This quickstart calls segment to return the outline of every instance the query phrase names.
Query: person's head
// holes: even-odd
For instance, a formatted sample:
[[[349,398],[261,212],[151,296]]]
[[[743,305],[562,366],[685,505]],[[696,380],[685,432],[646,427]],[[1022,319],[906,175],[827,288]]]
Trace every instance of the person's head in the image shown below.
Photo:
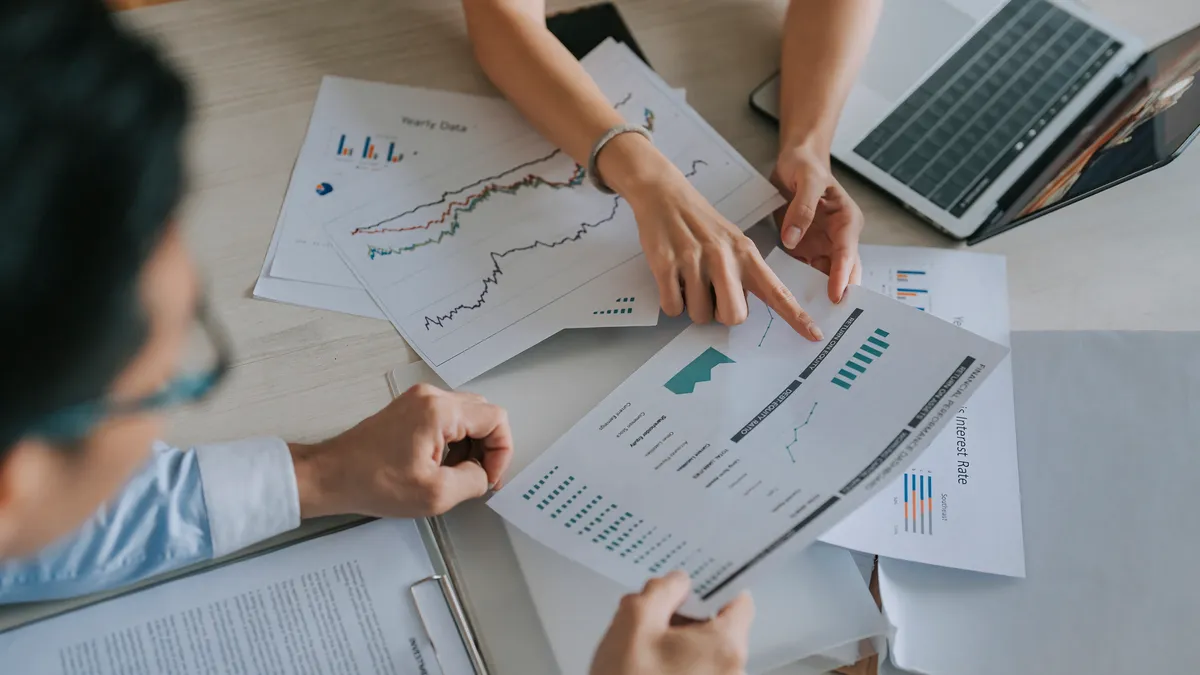
[[[0,307],[0,449],[0,559],[30,554],[73,530],[119,489],[146,457],[162,422],[153,411],[136,410],[128,403],[160,390],[175,374],[193,327],[198,284],[179,232],[169,222],[183,189],[182,142],[187,113],[186,87],[149,46],[115,24],[101,0],[11,0],[0,4]]]

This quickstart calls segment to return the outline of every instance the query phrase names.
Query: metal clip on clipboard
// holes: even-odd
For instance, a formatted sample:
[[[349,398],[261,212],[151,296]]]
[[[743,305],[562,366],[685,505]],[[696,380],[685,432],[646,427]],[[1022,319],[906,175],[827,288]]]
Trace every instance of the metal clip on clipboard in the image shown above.
[[[417,593],[419,588],[430,583],[437,583],[460,638],[475,675],[489,675],[489,671],[469,613],[458,591],[460,576],[455,570],[448,533],[442,517],[434,517],[415,520],[433,569],[434,574],[411,585],[410,590],[418,616],[429,634],[430,630],[430,618],[423,612]],[[401,394],[392,372],[388,372],[386,378],[393,398]],[[447,447],[443,459],[448,459],[452,453],[452,448]]]
[[[430,561],[434,570],[434,574],[411,585],[410,590],[418,616],[431,636],[430,619],[422,609],[417,593],[418,589],[426,584],[437,583],[460,638],[475,675],[488,675],[489,671],[474,630],[470,616],[459,594],[456,581],[458,577],[451,563],[451,557],[446,554],[448,543],[444,525],[439,517],[416,520]],[[437,644],[434,649],[437,655]]]

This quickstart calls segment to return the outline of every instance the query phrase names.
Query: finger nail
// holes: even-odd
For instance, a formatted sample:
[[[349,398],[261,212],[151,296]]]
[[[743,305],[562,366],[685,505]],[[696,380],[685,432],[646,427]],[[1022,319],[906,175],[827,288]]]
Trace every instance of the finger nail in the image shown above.
[[[793,226],[785,227],[782,237],[782,241],[785,247],[790,249],[794,247],[799,243],[801,236],[800,228]]]
[[[815,340],[822,340],[824,337],[822,332],[818,326],[813,321],[806,325],[808,329]]]

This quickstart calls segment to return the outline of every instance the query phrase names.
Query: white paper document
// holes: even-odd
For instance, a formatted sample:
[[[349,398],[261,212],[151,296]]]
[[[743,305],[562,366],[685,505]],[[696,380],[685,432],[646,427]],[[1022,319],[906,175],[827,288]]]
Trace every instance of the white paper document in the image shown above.
[[[827,334],[820,344],[804,340],[753,297],[748,322],[732,329],[714,325],[690,327],[630,377],[488,503],[499,513],[541,543],[631,588],[673,569],[683,569],[693,578],[694,594],[683,610],[695,615],[711,613],[789,554],[794,554],[907,469],[1008,353],[1004,347],[873,292],[853,286],[838,306],[826,299],[827,277],[776,249],[767,260]]]
[[[972,397],[970,403],[955,411],[947,428],[932,442],[919,461],[883,491],[824,535],[823,541],[848,548],[899,559],[1023,578],[1025,570],[1011,362],[1005,359]],[[863,287],[874,290],[1005,346],[1010,343],[1005,260],[1002,256],[927,248],[862,246]]]
[[[321,82],[310,123],[291,178],[260,277],[254,291],[256,297],[377,318],[385,318],[329,244],[319,224],[306,215],[318,209],[353,209],[354,203],[345,199],[350,191],[380,189],[419,178],[489,138],[504,139],[503,131],[521,123],[518,112],[501,99],[326,76]],[[373,159],[364,158],[361,151],[372,147],[368,140],[381,141]]]
[[[321,224],[379,196],[391,194],[417,179],[480,150],[531,131],[512,105],[501,99],[328,76],[322,80],[306,136],[302,145],[255,291],[256,297],[381,319],[385,317],[328,241]],[[556,311],[554,331],[566,327],[653,325],[658,315],[653,280],[647,271],[599,280],[589,297],[574,298],[568,303],[575,311]]]
[[[325,225],[327,235],[384,313],[419,354],[449,384],[456,387],[546,338],[527,331],[519,324],[564,296],[641,255],[636,222],[629,206],[620,196],[603,194],[588,183],[583,169],[564,153],[533,133],[496,148],[474,153],[470,162],[456,164],[387,198],[374,201]],[[775,189],[625,46],[609,41],[589,54],[582,62],[609,99],[628,121],[652,129],[657,147],[674,162],[724,217],[748,227],[783,202]]]
[[[501,143],[516,133],[524,134],[529,129],[515,109],[503,99],[330,77],[323,78],[308,130],[285,201],[281,227],[283,234],[270,272],[272,276],[322,284],[359,288],[358,282],[331,247],[321,228],[324,218],[354,209],[357,205],[350,195],[375,193],[379,188],[402,186],[485,147]]]
[[[413,585],[434,574],[419,532],[412,521],[376,521],[111,600],[0,635],[0,660],[4,672],[44,675],[122,675],[128,673],[153,673],[157,675],[202,675],[212,673],[276,673],[281,675],[379,673],[420,675],[471,673],[468,657],[436,583]]]
[[[831,546],[813,546],[799,553],[751,588],[757,613],[750,634],[748,673],[761,675],[778,666],[814,657],[832,658],[839,664],[856,662],[860,641],[885,635],[888,627],[847,551]],[[559,338],[559,358],[539,359],[536,367],[491,372],[472,383],[471,390],[508,409],[515,437],[521,439],[513,460],[513,470],[524,466],[571,426],[574,420],[613,389],[604,379],[614,372],[632,373],[643,360],[636,357],[655,341],[644,329],[636,337],[598,346],[581,335]],[[584,675],[626,588],[546,548],[512,526],[500,527],[494,513],[484,513],[489,530],[496,528],[506,531],[557,664],[560,675]],[[462,571],[470,558],[480,559],[480,581],[504,577],[504,559],[486,541],[486,535],[460,520],[468,507],[454,511],[447,519]],[[423,361],[394,369],[389,375],[393,391],[402,391],[419,382],[442,384]],[[855,656],[839,660],[836,655],[849,646]],[[477,625],[487,641],[489,626]],[[464,583],[470,586],[473,578],[468,574]],[[604,377],[595,376],[598,369],[605,371]],[[486,523],[470,523],[483,529]]]

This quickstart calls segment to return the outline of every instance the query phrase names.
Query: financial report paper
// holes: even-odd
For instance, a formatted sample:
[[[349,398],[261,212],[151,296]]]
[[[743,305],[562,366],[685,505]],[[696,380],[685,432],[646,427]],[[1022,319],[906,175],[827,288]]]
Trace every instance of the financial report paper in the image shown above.
[[[1025,576],[1025,565],[1011,360],[1005,359],[968,404],[955,411],[948,426],[916,463],[876,496],[824,535],[821,540],[843,547],[898,559],[1016,577]],[[1005,259],[1001,256],[960,251],[908,247],[862,246],[863,286],[1008,347],[1010,333]]]
[[[620,195],[604,194],[590,185],[581,166],[555,146],[532,133],[478,153],[388,197],[371,202],[325,225],[326,234],[377,305],[416,351],[449,385],[456,387],[547,338],[521,325],[559,299],[641,256],[637,225],[631,208]],[[587,56],[582,63],[617,110],[630,122],[650,130],[658,147],[727,220],[747,228],[782,204],[779,192],[628,48],[609,40]],[[657,286],[652,306],[657,317]],[[635,270],[649,275],[643,262]]]
[[[513,107],[502,99],[329,76],[322,79],[303,146],[299,153],[255,291],[256,297],[382,319],[386,318],[330,244],[321,225],[366,202],[402,190],[404,186],[440,168],[531,130]],[[540,317],[552,333],[564,327],[603,327],[656,324],[658,313],[653,281],[647,270],[638,269],[600,278],[562,300],[553,317]]]
[[[749,321],[732,329],[716,325],[691,326],[644,365],[488,502],[499,514],[546,546],[631,588],[676,568],[686,571],[693,579],[693,595],[682,610],[694,616],[710,614],[788,555],[807,545],[907,469],[1004,359],[1007,348],[891,299],[854,286],[838,305],[827,300],[827,277],[776,249],[767,260],[827,334],[823,342],[809,343],[752,296]]]

